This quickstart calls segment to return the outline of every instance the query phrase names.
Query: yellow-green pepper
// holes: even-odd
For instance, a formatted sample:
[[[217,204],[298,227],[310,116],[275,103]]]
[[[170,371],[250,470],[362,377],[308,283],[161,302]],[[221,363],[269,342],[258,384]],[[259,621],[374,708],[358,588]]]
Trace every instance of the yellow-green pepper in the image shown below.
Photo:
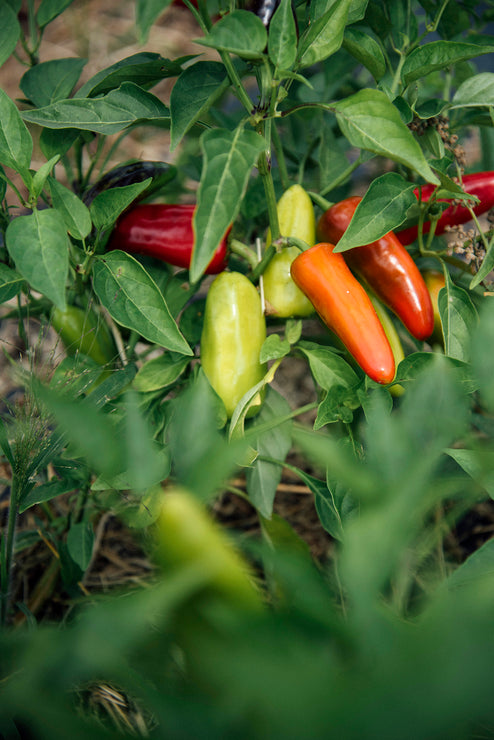
[[[100,365],[105,366],[113,363],[117,354],[111,333],[106,323],[91,310],[85,310],[76,306],[70,305],[63,311],[56,307],[51,312],[51,324],[60,336],[68,355],[79,353],[86,355]]]
[[[200,342],[202,367],[211,385],[224,404],[228,417],[231,417],[236,406],[244,394],[262,379],[267,369],[259,360],[261,348],[266,336],[266,327],[260,298],[256,288],[245,275],[237,272],[223,272],[215,278],[209,289],[206,299],[203,328]],[[258,394],[250,411],[250,415],[259,409],[262,402],[262,394]]]
[[[264,290],[264,295],[266,306],[266,313],[282,318],[286,318],[294,316],[303,317],[311,315],[314,311],[313,305],[293,281],[290,272],[292,262],[301,253],[297,247],[285,247],[272,258],[263,274]],[[316,240],[314,207],[308,193],[297,183],[284,192],[277,205],[279,225],[281,235],[287,237],[294,237],[302,240],[310,246],[314,245]],[[266,240],[267,245],[271,245],[271,234],[269,229]]]

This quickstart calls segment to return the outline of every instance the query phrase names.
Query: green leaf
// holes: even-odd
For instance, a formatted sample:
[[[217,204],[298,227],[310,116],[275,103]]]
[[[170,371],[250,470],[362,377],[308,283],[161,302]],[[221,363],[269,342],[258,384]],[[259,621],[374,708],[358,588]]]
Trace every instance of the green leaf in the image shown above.
[[[494,302],[489,298],[485,298],[480,313],[479,322],[472,333],[471,342],[471,352],[472,370],[478,382],[482,405],[492,413],[494,410],[494,384],[492,381],[492,363],[491,352],[486,350],[494,346]]]
[[[67,230],[74,238],[81,240],[86,238],[91,230],[91,217],[88,209],[78,196],[73,192],[53,178],[48,178],[53,207],[61,214]]]
[[[314,429],[317,430],[328,424],[340,421],[346,424],[350,424],[353,420],[353,411],[361,406],[361,402],[357,390],[357,386],[350,388],[340,385],[335,384],[330,387],[318,407],[317,416],[314,423]]]
[[[455,448],[451,448],[444,451],[457,462],[460,467],[494,499],[494,451],[480,449],[476,450]]]
[[[43,128],[39,138],[39,142],[41,150],[45,157],[49,159],[57,154],[62,157],[76,141],[80,137],[84,136],[78,129],[55,129]]]
[[[490,72],[484,72],[469,78],[460,84],[453,97],[450,109],[470,107],[494,106],[494,73]]]
[[[301,68],[310,66],[326,59],[337,51],[342,44],[345,27],[347,22],[350,0],[336,0],[324,14],[310,24],[302,35],[299,42],[298,62],[297,67]]]
[[[97,260],[93,269],[93,287],[101,302],[116,322],[137,332],[151,342],[184,355],[193,355],[192,351],[180,332],[172,316],[158,287],[141,264],[132,256],[120,251],[115,250]]]
[[[197,206],[194,216],[195,243],[190,270],[190,280],[194,283],[200,278],[210,261],[218,245],[239,211],[251,171],[259,155],[266,147],[265,139],[252,131],[246,131],[240,127],[232,131],[224,129],[210,129],[201,135],[201,144],[204,157],[202,174],[197,196]]]
[[[315,496],[315,505],[320,519],[323,526],[332,537],[341,541],[344,539],[345,529],[345,525],[353,516],[357,515],[359,508],[358,503],[352,495],[351,490],[337,481],[331,480],[327,480],[327,487],[319,486]]]
[[[260,435],[255,446],[259,455],[246,472],[247,490],[250,500],[263,517],[270,519],[273,511],[273,505],[277,488],[281,479],[283,468],[283,463],[291,447],[291,422],[285,422]],[[287,401],[276,391],[269,386],[260,412],[255,418],[251,431],[255,433],[255,427],[290,414],[291,408]],[[260,458],[267,457],[277,460],[277,464]]]
[[[77,484],[72,480],[68,480],[55,478],[47,483],[36,486],[31,489],[26,496],[21,497],[19,509],[19,513],[22,513],[34,505],[51,500],[56,497],[72,491],[76,488]]]
[[[91,561],[94,544],[94,532],[91,523],[87,521],[72,524],[67,534],[67,546],[69,554],[73,561],[85,572]]]
[[[372,36],[352,27],[347,27],[343,39],[343,48],[347,51],[360,63],[369,71],[377,82],[383,77],[386,71],[386,61],[384,55],[380,46]]]
[[[413,352],[400,362],[395,381],[403,384],[409,381],[414,381],[419,377],[421,373],[434,364],[435,360],[435,353],[431,352]],[[472,376],[471,368],[469,363],[464,362],[447,357],[448,367],[448,371],[455,376],[458,383],[462,385],[465,393],[471,393],[477,390],[479,384]]]
[[[492,582],[492,578],[494,574],[494,539],[491,538],[471,554],[446,580],[446,584],[450,589],[465,586],[470,586],[474,581],[483,580],[486,584]]]
[[[42,192],[48,178],[53,168],[60,158],[61,157],[57,154],[45,163],[34,173],[30,186],[30,195],[34,203],[38,199]]]
[[[2,304],[14,297],[20,293],[25,282],[24,278],[15,271],[4,264],[0,263],[0,304]]]
[[[241,58],[252,60],[262,58],[268,39],[266,29],[260,18],[252,12],[243,9],[230,12],[213,25],[207,36],[193,40],[197,43],[219,50],[235,54]]]
[[[4,2],[0,7],[0,66],[4,64],[14,51],[20,36],[21,30],[18,19],[14,11],[9,4]]]
[[[260,358],[260,362],[263,363],[276,359],[281,358],[289,354],[291,349],[290,342],[286,339],[282,339],[279,334],[273,333],[266,338],[261,349]]]
[[[161,121],[168,118],[169,113],[168,109],[158,98],[132,83],[123,83],[119,89],[110,91],[107,95],[94,99],[71,99],[57,102],[33,111],[23,111],[23,117],[26,121],[50,128],[57,129],[72,128],[91,131],[108,135],[117,133],[138,121]]]
[[[272,63],[280,69],[285,70],[291,70],[295,61],[297,53],[297,30],[292,5],[290,0],[282,0],[272,17],[269,28],[268,45],[268,52]]]
[[[39,26],[43,28],[47,25],[63,12],[74,0],[42,0],[36,14],[36,19]]]
[[[373,181],[357,207],[348,227],[335,248],[334,252],[343,252],[348,249],[372,243],[391,231],[397,228],[405,221],[407,210],[418,202],[414,193],[414,186],[397,173],[386,173]]]
[[[32,67],[22,76],[19,85],[24,94],[35,106],[39,108],[69,97],[79,79],[87,60],[78,58],[65,58],[43,62]]]
[[[144,45],[147,41],[150,29],[165,10],[171,4],[172,0],[136,0],[136,24],[139,36],[139,44]]]
[[[170,98],[171,132],[171,139],[170,150],[173,151],[187,131],[208,111],[211,106],[229,86],[230,82],[224,67],[220,62],[208,61],[199,61],[184,70],[173,87]]]
[[[329,348],[310,342],[303,341],[296,346],[305,356],[308,359],[311,372],[316,382],[322,389],[327,390],[334,386],[340,386],[344,388],[352,388],[358,384],[359,379],[355,372],[351,367],[344,359]]]
[[[145,393],[158,390],[174,384],[188,366],[190,361],[188,357],[175,358],[168,353],[147,361],[139,370],[133,382],[133,386],[137,391]]]
[[[36,210],[30,215],[20,216],[11,221],[6,232],[6,246],[18,270],[26,279],[34,289],[42,293],[60,309],[65,311],[65,287],[68,274],[69,258],[69,242],[64,222],[60,214],[54,208],[40,211]]]
[[[494,42],[481,45],[464,42],[436,40],[414,49],[407,57],[403,65],[401,75],[402,81],[406,85],[435,71],[449,68],[459,63],[494,51]]]
[[[149,89],[163,79],[179,75],[182,70],[181,64],[192,57],[182,57],[174,61],[169,60],[156,53],[146,52],[141,52],[125,58],[102,70],[88,80],[75,94],[75,98],[92,98],[106,94],[128,82],[145,89]]]
[[[472,333],[478,323],[478,316],[477,311],[469,295],[464,289],[454,285],[447,270],[445,270],[446,284],[438,293],[438,306],[443,327],[445,355],[464,362],[470,361],[470,341]]]
[[[31,136],[27,128],[23,122],[17,107],[7,94],[0,87],[0,162],[4,165],[20,171],[29,169],[33,148],[33,144]]]
[[[118,217],[148,186],[152,182],[152,178],[147,178],[146,180],[126,186],[116,187],[104,191],[95,196],[90,205],[90,212],[95,228],[102,231],[113,226]]]
[[[353,146],[387,157],[414,170],[427,181],[435,184],[439,182],[429,166],[418,144],[410,131],[402,121],[397,109],[389,100],[385,93],[379,90],[364,89],[329,107],[335,111],[339,126],[344,135]]]

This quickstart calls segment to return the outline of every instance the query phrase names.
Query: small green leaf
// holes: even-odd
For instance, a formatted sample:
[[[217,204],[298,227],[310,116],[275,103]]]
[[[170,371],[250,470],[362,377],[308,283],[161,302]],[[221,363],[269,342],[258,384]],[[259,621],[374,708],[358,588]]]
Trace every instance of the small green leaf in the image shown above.
[[[133,382],[133,386],[137,391],[145,393],[158,390],[174,384],[187,367],[190,361],[188,357],[175,358],[167,352],[160,356],[147,361],[139,370]]]
[[[151,28],[165,10],[171,4],[172,0],[136,0],[136,24],[139,35],[139,43],[143,46],[146,42]]]
[[[474,449],[446,449],[445,452],[456,461],[461,468],[488,493],[491,499],[494,499],[494,451],[490,450]]]
[[[250,11],[240,9],[230,12],[213,25],[208,35],[202,38],[194,39],[196,43],[219,50],[235,54],[241,58],[252,60],[262,58],[268,39],[266,30],[260,18]]]
[[[268,45],[269,56],[273,64],[282,70],[290,70],[293,66],[297,53],[297,30],[291,2],[290,0],[282,0],[272,17],[269,28]]]
[[[43,28],[47,25],[63,12],[74,0],[42,0],[36,14],[36,19],[39,26]]]
[[[33,144],[31,136],[21,117],[17,107],[4,90],[0,89],[0,162],[4,165],[20,171],[29,169],[33,148]]]
[[[40,291],[60,309],[65,311],[65,288],[69,264],[69,242],[64,222],[60,214],[55,209],[48,209],[40,211],[35,210],[32,214],[15,218],[9,225],[6,232],[6,246],[18,270],[35,290]]]
[[[193,353],[177,326],[158,287],[142,265],[131,255],[115,250],[98,259],[93,267],[93,281],[94,289],[102,304],[107,309],[114,320],[123,326],[136,331],[149,341],[184,355],[192,355]]]
[[[387,157],[414,170],[427,181],[435,184],[439,182],[426,160],[419,145],[406,125],[402,122],[399,112],[389,100],[386,94],[380,90],[364,89],[330,106],[335,111],[339,126],[344,135],[353,146]]]
[[[90,205],[90,212],[95,228],[102,231],[113,226],[119,215],[144,191],[152,181],[152,177],[145,180],[129,185],[119,187],[115,187],[104,191],[95,196]]]
[[[53,168],[60,158],[59,154],[56,154],[47,162],[42,165],[35,173],[32,179],[30,190],[30,195],[35,203],[38,199]]]
[[[348,15],[350,0],[335,0],[325,13],[310,24],[300,38],[297,67],[301,68],[311,66],[326,59],[337,51],[341,46]]]
[[[202,174],[197,196],[197,208],[194,214],[195,243],[190,270],[190,280],[194,283],[202,276],[217,247],[239,211],[251,171],[259,155],[266,147],[265,139],[254,132],[239,127],[231,132],[225,129],[212,129],[202,133],[201,142],[204,157]]]
[[[87,60],[79,58],[63,58],[40,63],[30,68],[22,77],[19,84],[23,93],[35,106],[39,108],[69,97],[78,81]]]
[[[53,178],[48,178],[48,182],[52,199],[53,206],[62,216],[68,232],[76,239],[85,239],[91,231],[91,218],[88,208],[74,192],[70,190]]]
[[[173,87],[170,98],[171,132],[171,138],[170,151],[174,150],[185,134],[201,117],[205,115],[211,106],[227,88],[231,84],[224,67],[220,62],[208,61],[199,61],[184,70]]]
[[[340,386],[344,388],[352,388],[358,384],[359,379],[355,372],[347,362],[339,355],[329,348],[311,342],[303,341],[296,346],[305,356],[308,359],[311,372],[317,384],[324,390],[328,390],[334,386]]]
[[[368,34],[352,27],[347,27],[345,31],[343,42],[343,48],[347,51],[360,63],[369,71],[377,82],[383,77],[386,71],[386,61],[384,55],[380,46],[374,38]]]
[[[263,363],[276,359],[281,358],[289,354],[291,349],[289,341],[281,338],[279,334],[273,333],[266,338],[261,349],[260,358],[260,362]]]
[[[447,270],[445,270],[446,286],[439,291],[438,300],[438,306],[442,321],[445,349],[445,354],[449,357],[466,362],[470,361],[470,340],[474,329],[478,323],[478,316],[477,311],[469,295],[464,289],[454,285]]]
[[[405,221],[407,212],[410,207],[416,204],[417,200],[414,194],[414,186],[397,173],[386,173],[373,181],[357,207],[348,227],[335,248],[334,252],[343,252],[348,249],[372,243],[391,231],[397,228]]]
[[[90,522],[86,521],[72,524],[67,534],[67,546],[69,554],[73,561],[80,567],[82,571],[86,570],[91,561],[94,544],[94,533],[93,528]]]
[[[460,84],[453,97],[451,109],[469,107],[473,107],[494,106],[494,73],[490,72],[484,72],[469,78]]]
[[[4,64],[14,51],[20,36],[21,30],[18,19],[14,11],[9,4],[4,2],[0,7],[0,66]]]
[[[2,304],[14,297],[20,293],[25,282],[24,278],[15,271],[4,264],[0,263],[0,304]]]

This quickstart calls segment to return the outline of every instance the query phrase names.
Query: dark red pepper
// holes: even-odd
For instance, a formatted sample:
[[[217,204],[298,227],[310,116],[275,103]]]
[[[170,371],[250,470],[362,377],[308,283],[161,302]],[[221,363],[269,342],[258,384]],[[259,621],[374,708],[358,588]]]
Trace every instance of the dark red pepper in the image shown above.
[[[479,198],[480,203],[473,206],[474,213],[478,216],[484,214],[494,206],[494,171],[483,172],[464,175],[462,179],[462,186],[465,192]],[[470,212],[464,205],[452,203],[442,213],[436,225],[435,234],[439,235],[445,232],[447,227],[467,223],[472,217]],[[403,245],[411,244],[418,237],[418,227],[414,226],[395,233]],[[429,184],[425,184],[414,190],[417,199],[427,202],[436,190],[436,186]],[[423,224],[423,233],[429,233],[431,225],[428,221]],[[445,199],[438,199],[439,203],[449,202]]]
[[[434,312],[427,286],[415,262],[393,232],[372,243],[345,251],[343,256],[347,265],[365,281],[380,300],[397,315],[415,339],[425,340],[432,334],[434,327]],[[356,195],[333,205],[320,217],[317,227],[318,238],[336,244],[347,228],[361,198]]]
[[[108,249],[119,249],[129,253],[149,256],[178,267],[189,268],[194,244],[193,217],[196,206],[192,204],[140,204],[131,208],[120,217],[109,240]],[[222,272],[227,264],[227,237],[230,230],[229,228],[216,250],[206,270],[207,274],[216,274]]]

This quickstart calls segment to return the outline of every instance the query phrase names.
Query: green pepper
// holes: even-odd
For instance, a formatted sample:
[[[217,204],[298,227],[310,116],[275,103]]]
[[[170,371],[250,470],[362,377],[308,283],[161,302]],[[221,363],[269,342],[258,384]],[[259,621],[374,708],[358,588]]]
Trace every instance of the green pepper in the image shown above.
[[[263,274],[264,295],[266,307],[266,313],[282,318],[287,318],[293,316],[305,317],[314,313],[314,306],[293,281],[290,271],[291,265],[295,258],[301,253],[297,247],[286,247],[272,258]],[[280,232],[282,236],[299,238],[310,246],[314,246],[316,240],[314,208],[311,199],[305,190],[299,185],[294,185],[284,192],[277,205]],[[271,242],[271,234],[269,229],[266,240],[268,246]]]
[[[266,371],[266,366],[260,362],[260,351],[266,336],[266,327],[260,298],[256,288],[245,275],[237,272],[223,272],[216,277],[208,290],[204,314],[204,321],[200,344],[201,350],[201,364],[209,382],[224,404],[228,417],[231,417],[235,408],[242,397],[248,390],[261,381]],[[262,394],[258,394],[249,412],[250,416],[259,410],[262,402]]]
[[[113,363],[117,353],[110,330],[105,322],[92,311],[70,305],[63,311],[55,306],[51,314],[51,324],[60,336],[68,355],[73,355],[81,353],[87,356],[100,365],[105,366]]]

